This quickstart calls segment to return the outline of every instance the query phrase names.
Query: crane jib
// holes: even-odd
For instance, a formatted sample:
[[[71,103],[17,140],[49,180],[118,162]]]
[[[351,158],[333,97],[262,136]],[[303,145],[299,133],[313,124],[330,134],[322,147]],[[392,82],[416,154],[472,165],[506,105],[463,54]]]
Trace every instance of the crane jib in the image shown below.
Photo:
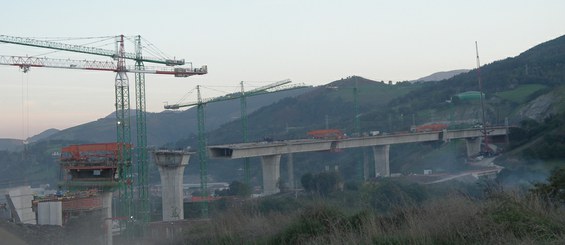
[[[66,51],[109,57],[116,60],[118,56],[115,51],[106,49],[69,44],[41,40],[37,40],[29,38],[17,37],[2,35],[0,35],[0,42],[42,48]],[[154,63],[163,64],[170,66],[185,65],[185,59],[178,60],[174,59],[170,59],[144,58],[139,58],[135,53],[125,52],[123,57],[126,59],[134,60],[142,62]]]

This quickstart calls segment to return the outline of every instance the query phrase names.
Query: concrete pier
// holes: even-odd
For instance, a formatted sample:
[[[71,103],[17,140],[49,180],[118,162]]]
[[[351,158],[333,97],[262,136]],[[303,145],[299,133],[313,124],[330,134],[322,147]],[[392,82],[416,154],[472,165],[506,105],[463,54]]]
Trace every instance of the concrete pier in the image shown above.
[[[389,153],[390,145],[378,145],[372,147],[375,161],[375,177],[389,177],[390,175],[389,158]]]
[[[263,178],[263,194],[267,195],[274,194],[280,192],[280,189],[277,187],[277,183],[280,177],[280,163],[281,155],[270,155],[261,157],[262,168]]]
[[[294,181],[294,177],[293,158],[293,154],[291,153],[288,154],[287,167],[288,183],[288,187],[290,190],[294,190],[295,188]]]
[[[481,143],[482,139],[480,137],[477,137],[473,138],[465,138],[466,144],[467,157],[471,157],[475,156],[479,154],[481,149]]]
[[[158,150],[153,152],[154,159],[155,163],[158,167],[160,174],[162,190],[162,211],[163,221],[170,221],[181,220],[184,218],[183,199],[184,199],[183,192],[183,178],[185,165],[188,165],[191,153],[184,151],[162,150]]]
[[[105,237],[105,241],[107,245],[111,245],[113,244],[113,240],[112,225],[113,225],[112,218],[112,196],[113,192],[107,191],[101,193],[102,199],[102,206],[104,214],[104,221]]]

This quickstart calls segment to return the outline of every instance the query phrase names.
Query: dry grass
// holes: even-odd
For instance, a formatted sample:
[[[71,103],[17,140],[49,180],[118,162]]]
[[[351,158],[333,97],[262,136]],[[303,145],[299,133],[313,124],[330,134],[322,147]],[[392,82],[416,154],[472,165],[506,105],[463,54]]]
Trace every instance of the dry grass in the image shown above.
[[[234,208],[216,215],[212,217],[210,222],[204,227],[197,227],[187,232],[186,236],[183,243],[188,244],[257,244],[264,243],[265,238],[271,237],[280,232],[294,219],[294,214],[283,214],[276,212],[266,214],[262,214],[258,212],[251,213],[242,208]]]
[[[565,211],[563,207],[557,208],[551,207],[538,198],[530,196],[522,196],[511,193],[499,193],[485,200],[478,200],[462,195],[451,195],[427,201],[419,205],[405,206],[392,211],[385,215],[376,214],[371,210],[363,211],[349,216],[350,210],[343,206],[330,206],[320,202],[310,203],[307,208],[282,213],[278,212],[261,213],[257,209],[241,208],[230,209],[213,218],[209,225],[189,232],[183,243],[188,244],[565,244]]]

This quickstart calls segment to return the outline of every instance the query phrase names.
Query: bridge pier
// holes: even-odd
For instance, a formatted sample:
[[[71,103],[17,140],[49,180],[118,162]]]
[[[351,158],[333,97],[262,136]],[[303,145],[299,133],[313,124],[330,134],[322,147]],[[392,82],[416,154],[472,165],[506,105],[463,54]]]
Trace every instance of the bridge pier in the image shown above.
[[[475,137],[473,138],[467,138],[465,139],[466,143],[467,157],[470,157],[475,156],[479,154],[481,149],[481,138],[479,137]]]
[[[274,194],[280,192],[280,190],[277,186],[277,182],[280,177],[280,163],[281,155],[279,154],[277,155],[269,155],[261,157],[262,168],[263,180],[263,194],[268,195]]]
[[[373,146],[372,145],[375,162],[375,177],[389,177],[390,175],[389,157],[389,153],[390,145],[375,145],[377,146]]]
[[[289,186],[287,187],[291,190],[294,190],[295,188],[294,183],[294,179],[293,160],[293,153],[288,153],[287,156],[288,156],[287,165],[288,184]]]
[[[183,182],[184,168],[188,165],[191,153],[183,151],[165,150],[158,150],[153,152],[154,160],[159,170],[161,182],[162,202],[162,217],[163,221],[172,221],[184,219],[184,214],[183,201],[184,197],[183,192]]]

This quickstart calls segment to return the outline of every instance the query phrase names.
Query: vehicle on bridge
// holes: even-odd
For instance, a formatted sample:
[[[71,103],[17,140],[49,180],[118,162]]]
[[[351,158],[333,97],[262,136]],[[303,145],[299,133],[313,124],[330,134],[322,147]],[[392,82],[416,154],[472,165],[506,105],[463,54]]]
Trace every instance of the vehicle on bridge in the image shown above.
[[[417,126],[411,128],[411,132],[419,133],[422,132],[426,132],[441,131],[448,128],[448,126],[447,124],[435,123],[433,124],[429,124]]]
[[[341,130],[337,129],[324,129],[322,130],[315,130],[307,132],[308,133],[306,134],[315,139],[325,139],[330,140],[343,139],[347,138],[346,136]]]

